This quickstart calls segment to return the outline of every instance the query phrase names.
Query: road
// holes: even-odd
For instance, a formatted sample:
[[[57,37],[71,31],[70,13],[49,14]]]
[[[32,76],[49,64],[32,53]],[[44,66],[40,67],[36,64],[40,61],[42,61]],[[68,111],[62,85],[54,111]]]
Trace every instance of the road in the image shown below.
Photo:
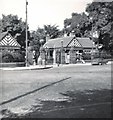
[[[111,81],[111,65],[94,66],[88,65],[68,65],[66,66],[54,67],[54,68],[38,70],[34,70],[14,71],[5,71],[1,70],[0,73],[0,86],[1,99],[0,100],[1,113],[1,117],[21,116],[34,117],[67,117],[67,118],[72,117],[81,117],[81,115],[84,117],[96,117],[96,116],[100,117],[110,117],[110,108],[111,102],[110,104],[111,97],[110,99]],[[101,112],[106,112],[104,111],[100,111],[105,107],[109,108],[105,115],[104,113],[104,116],[101,115]],[[98,108],[97,112],[95,114],[91,114],[97,109]],[[87,110],[86,109],[87,105],[91,106]],[[88,111],[92,111],[93,112],[88,112]],[[106,98],[104,97],[106,94]],[[63,114],[65,111],[65,115]],[[94,107],[92,107],[93,104]],[[76,97],[76,102],[75,100]],[[83,107],[80,106],[85,106]],[[79,109],[78,111],[77,108]],[[68,111],[70,110],[71,112]]]

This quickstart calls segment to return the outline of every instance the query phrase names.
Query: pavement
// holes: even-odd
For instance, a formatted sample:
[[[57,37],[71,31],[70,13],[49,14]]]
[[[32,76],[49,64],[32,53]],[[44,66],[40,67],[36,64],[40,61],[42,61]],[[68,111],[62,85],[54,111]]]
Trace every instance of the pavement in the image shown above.
[[[13,67],[8,67],[0,68],[0,70],[34,70],[47,69],[55,67],[64,67],[67,66],[65,67],[70,66],[84,65],[91,65],[91,63],[87,62],[89,63],[84,63],[70,64],[65,64],[61,65],[61,64],[58,66],[57,64],[49,65],[31,65],[27,67],[14,67],[12,68]],[[112,64],[113,62],[113,61],[108,61],[107,65],[108,64]]]
[[[53,67],[52,65],[45,65],[47,66],[39,65],[30,65],[32,66],[24,67],[15,67],[11,68],[13,67],[8,67],[0,68],[0,70],[30,70],[41,69],[45,69]]]

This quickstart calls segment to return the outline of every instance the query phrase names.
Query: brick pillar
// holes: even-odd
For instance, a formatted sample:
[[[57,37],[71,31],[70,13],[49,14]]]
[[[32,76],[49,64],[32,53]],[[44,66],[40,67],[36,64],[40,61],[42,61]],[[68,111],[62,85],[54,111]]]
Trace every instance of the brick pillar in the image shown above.
[[[51,58],[50,53],[50,49],[47,50],[47,55],[46,53],[47,57],[46,55],[47,64],[50,64],[51,60],[50,62]]]
[[[71,47],[70,52],[70,64],[75,64],[76,62],[76,52],[74,47]]]
[[[61,60],[61,55],[60,50],[56,50],[56,63],[59,64],[60,64]]]
[[[28,60],[28,65],[33,65],[33,52],[31,46],[28,47],[27,56],[28,57],[27,60],[28,58],[27,62]]]
[[[29,65],[33,65],[33,52],[31,51],[29,52],[28,53],[28,63]]]
[[[42,65],[44,65],[46,64],[46,52],[44,48],[42,47],[41,46],[40,52],[40,56],[42,63],[41,61]]]
[[[65,51],[63,47],[62,47],[60,51],[61,53],[61,64],[65,64]]]
[[[56,49],[54,47],[53,54],[53,64],[56,64]]]

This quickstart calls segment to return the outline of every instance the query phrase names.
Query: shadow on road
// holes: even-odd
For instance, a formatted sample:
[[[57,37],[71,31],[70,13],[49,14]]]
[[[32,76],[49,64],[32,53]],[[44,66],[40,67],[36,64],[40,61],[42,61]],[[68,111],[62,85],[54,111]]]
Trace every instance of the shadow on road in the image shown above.
[[[0,106],[11,102],[23,97],[36,92],[43,89],[58,83],[66,80],[71,78],[72,77],[68,77],[60,80],[46,85],[36,89],[23,94],[15,97],[6,101],[3,101],[1,104],[0,102]]]
[[[65,93],[59,93],[61,94],[69,97],[69,99],[65,101],[44,101],[40,102],[44,105],[39,109],[37,110],[36,111],[25,116],[23,117],[34,118],[110,118],[111,116],[111,104],[113,101],[112,97],[111,99],[111,95],[113,92],[112,90],[103,89],[105,90],[87,90],[82,92],[80,91],[68,91]]]

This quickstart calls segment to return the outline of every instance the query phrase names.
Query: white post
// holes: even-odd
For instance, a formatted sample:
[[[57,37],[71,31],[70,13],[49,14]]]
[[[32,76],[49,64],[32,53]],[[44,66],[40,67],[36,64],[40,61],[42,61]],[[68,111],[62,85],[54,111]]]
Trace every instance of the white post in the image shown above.
[[[56,64],[56,50],[54,45],[53,57],[53,64]]]

